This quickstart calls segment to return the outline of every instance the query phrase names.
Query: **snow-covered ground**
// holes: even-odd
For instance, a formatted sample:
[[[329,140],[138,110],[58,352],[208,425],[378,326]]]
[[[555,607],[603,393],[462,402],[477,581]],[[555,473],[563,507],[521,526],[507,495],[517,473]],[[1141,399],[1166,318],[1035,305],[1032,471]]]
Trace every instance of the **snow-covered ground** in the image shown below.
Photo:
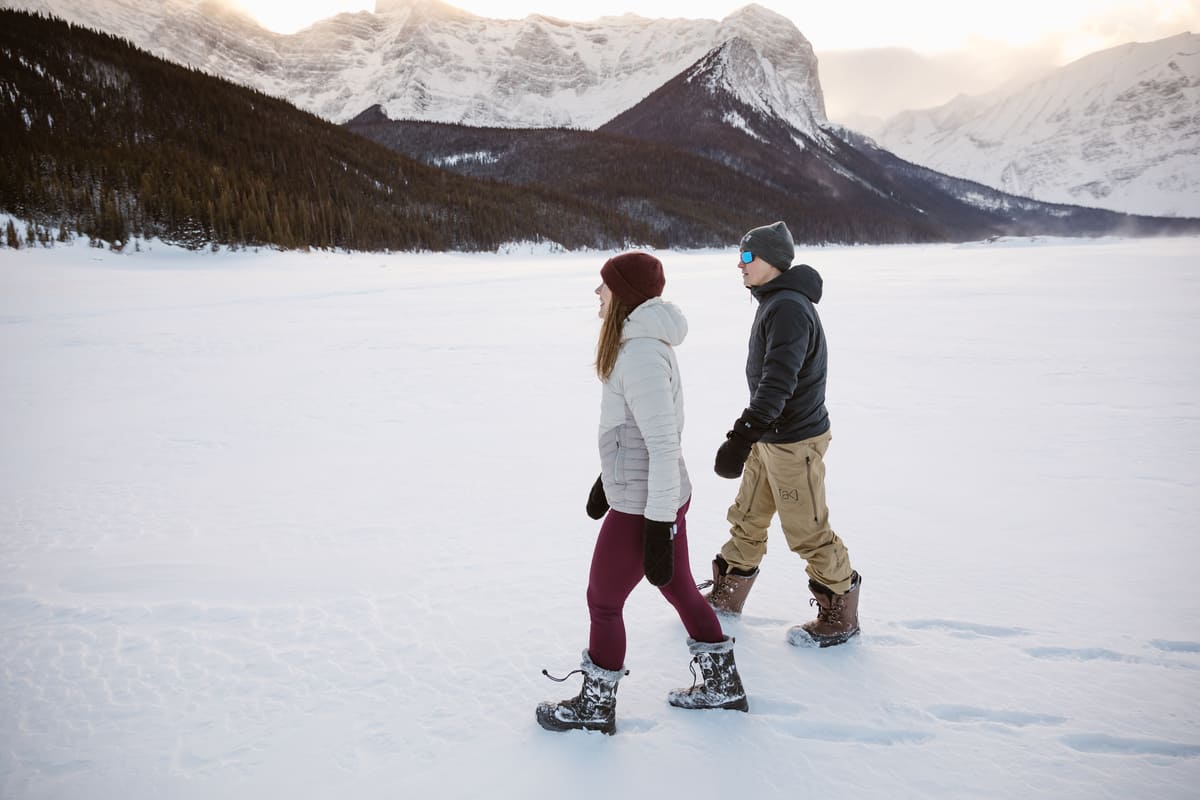
[[[594,442],[600,391],[592,373],[598,269],[605,255],[185,254],[163,248],[124,256],[82,247],[0,253],[0,798],[607,798],[611,797],[1186,798],[1200,783],[1200,322],[1200,239],[816,249],[801,255],[824,274],[834,441],[828,457],[831,516],[863,578],[861,639],[823,652],[789,647],[786,628],[810,617],[802,563],[776,535],[743,619],[729,623],[752,712],[688,712],[667,706],[666,691],[691,684],[684,632],[669,606],[645,583],[627,605],[629,676],[620,684],[617,736],[545,733],[534,722],[535,703],[575,693],[539,674],[574,669],[587,636],[585,581],[596,528],[582,507],[599,465]],[[679,351],[689,418],[683,446],[696,484],[688,535],[697,579],[726,535],[725,512],[737,485],[711,474],[712,453],[746,401],[742,361],[754,305],[739,284],[732,252],[664,255],[668,297],[684,308],[693,330]]]

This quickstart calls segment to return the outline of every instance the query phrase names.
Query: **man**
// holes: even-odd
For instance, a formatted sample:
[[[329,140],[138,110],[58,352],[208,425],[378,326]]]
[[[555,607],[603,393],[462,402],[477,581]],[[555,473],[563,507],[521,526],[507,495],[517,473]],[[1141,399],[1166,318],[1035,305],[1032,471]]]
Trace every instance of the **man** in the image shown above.
[[[828,646],[841,644],[859,633],[857,612],[861,578],[852,568],[845,545],[830,527],[825,497],[823,457],[830,441],[830,424],[824,403],[828,353],[823,329],[814,305],[822,296],[822,278],[813,268],[803,264],[793,265],[794,241],[784,221],[750,230],[741,240],[739,266],[744,283],[759,304],[751,332],[746,370],[751,400],[716,453],[715,472],[726,479],[741,476],[740,489],[728,513],[731,536],[713,562],[713,586],[706,598],[719,611],[739,615],[766,551],[767,529],[776,512],[790,549],[804,558],[818,619],[789,629],[787,641],[797,646]]]

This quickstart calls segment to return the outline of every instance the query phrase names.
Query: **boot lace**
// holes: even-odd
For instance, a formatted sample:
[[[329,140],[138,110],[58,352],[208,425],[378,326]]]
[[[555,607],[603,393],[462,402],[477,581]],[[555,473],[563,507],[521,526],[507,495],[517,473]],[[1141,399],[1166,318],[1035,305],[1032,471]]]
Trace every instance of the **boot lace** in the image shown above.
[[[693,685],[686,691],[689,695],[695,692],[699,679],[696,668],[699,661],[699,656],[694,656],[689,664],[689,669],[693,677]]]
[[[818,621],[836,625],[841,623],[840,615],[843,605],[835,600],[830,601],[828,606],[822,604],[815,598],[810,598],[809,602],[811,606],[816,606]]]
[[[576,669],[570,672],[561,678],[555,677],[549,673],[547,669],[543,668],[542,674],[551,680],[557,682],[563,682],[565,681],[575,674],[584,674],[584,669]],[[621,671],[625,675],[629,675],[629,670],[626,669]]]
[[[722,580],[715,582],[712,580],[705,580],[696,585],[697,590],[701,591],[711,588],[714,599],[733,596],[734,591],[734,586],[728,580]]]

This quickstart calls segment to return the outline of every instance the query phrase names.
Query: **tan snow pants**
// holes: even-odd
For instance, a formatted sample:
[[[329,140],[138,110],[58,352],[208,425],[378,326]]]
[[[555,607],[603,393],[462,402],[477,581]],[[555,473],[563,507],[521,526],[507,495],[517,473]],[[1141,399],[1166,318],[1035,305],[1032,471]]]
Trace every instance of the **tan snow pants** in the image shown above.
[[[825,469],[823,458],[831,439],[830,432],[798,442],[782,444],[755,443],[746,462],[737,496],[727,515],[731,537],[721,549],[721,555],[732,567],[746,569],[758,567],[767,550],[767,530],[773,516],[778,513],[781,528],[790,549],[806,560],[808,576],[838,594],[845,593],[850,587],[852,570],[846,546],[830,527],[825,495]]]

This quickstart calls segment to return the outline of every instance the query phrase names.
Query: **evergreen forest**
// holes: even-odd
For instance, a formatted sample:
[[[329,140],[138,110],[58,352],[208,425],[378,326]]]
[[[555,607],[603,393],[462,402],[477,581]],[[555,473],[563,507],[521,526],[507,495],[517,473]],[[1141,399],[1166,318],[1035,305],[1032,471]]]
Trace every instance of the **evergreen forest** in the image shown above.
[[[79,234],[120,247],[135,237],[154,237],[196,248],[210,245],[367,250],[491,250],[511,241],[552,241],[568,248],[614,248],[629,242],[662,244],[650,228],[620,213],[544,189],[518,187],[458,175],[403,156],[278,99],[151,56],[116,37],[34,14],[5,9],[0,10],[0,210],[29,222],[25,231],[9,226],[0,242],[10,246]]]

